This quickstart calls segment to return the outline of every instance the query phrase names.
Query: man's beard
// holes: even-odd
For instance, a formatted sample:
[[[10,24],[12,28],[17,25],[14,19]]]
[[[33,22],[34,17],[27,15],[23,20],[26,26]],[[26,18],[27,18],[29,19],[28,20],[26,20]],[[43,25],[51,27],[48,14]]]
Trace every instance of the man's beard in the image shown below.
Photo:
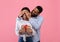
[[[31,17],[36,17],[39,16],[33,13],[31,13]]]

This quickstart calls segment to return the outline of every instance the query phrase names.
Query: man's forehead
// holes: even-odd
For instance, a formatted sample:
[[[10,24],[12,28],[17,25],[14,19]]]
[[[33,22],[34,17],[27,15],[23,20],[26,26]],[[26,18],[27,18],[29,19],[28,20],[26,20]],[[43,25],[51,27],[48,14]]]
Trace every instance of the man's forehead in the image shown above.
[[[36,8],[35,7],[32,11],[38,12],[40,11]]]

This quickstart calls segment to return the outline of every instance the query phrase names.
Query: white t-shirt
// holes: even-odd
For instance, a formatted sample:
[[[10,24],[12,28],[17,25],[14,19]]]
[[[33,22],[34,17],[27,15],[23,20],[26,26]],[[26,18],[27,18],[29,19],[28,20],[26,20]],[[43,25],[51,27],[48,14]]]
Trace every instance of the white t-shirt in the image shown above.
[[[19,30],[20,30],[22,25],[26,25],[30,26],[33,32],[32,35],[26,35],[27,37],[35,35],[35,30],[33,29],[31,24],[27,21],[20,19],[22,20],[18,20],[17,18],[16,25],[16,31],[15,29],[17,36],[23,37],[25,35],[21,35],[19,34]]]

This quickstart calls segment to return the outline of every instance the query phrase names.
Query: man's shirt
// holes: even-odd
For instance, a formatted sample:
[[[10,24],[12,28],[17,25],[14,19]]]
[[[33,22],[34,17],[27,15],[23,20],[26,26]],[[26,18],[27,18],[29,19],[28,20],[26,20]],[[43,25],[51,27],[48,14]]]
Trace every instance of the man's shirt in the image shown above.
[[[35,30],[36,31],[36,35],[33,37],[33,41],[36,42],[40,40],[40,29],[43,21],[43,17],[41,16],[36,16],[38,17],[33,17],[29,19],[29,21]]]

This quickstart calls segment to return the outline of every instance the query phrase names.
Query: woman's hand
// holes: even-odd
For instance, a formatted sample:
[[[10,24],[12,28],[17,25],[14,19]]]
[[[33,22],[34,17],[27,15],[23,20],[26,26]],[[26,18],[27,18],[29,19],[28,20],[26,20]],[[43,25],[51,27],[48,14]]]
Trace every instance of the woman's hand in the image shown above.
[[[26,31],[28,35],[32,35],[33,32],[30,26],[28,26]]]
[[[19,34],[23,35],[25,32],[24,25],[22,25],[20,31],[19,29]]]

